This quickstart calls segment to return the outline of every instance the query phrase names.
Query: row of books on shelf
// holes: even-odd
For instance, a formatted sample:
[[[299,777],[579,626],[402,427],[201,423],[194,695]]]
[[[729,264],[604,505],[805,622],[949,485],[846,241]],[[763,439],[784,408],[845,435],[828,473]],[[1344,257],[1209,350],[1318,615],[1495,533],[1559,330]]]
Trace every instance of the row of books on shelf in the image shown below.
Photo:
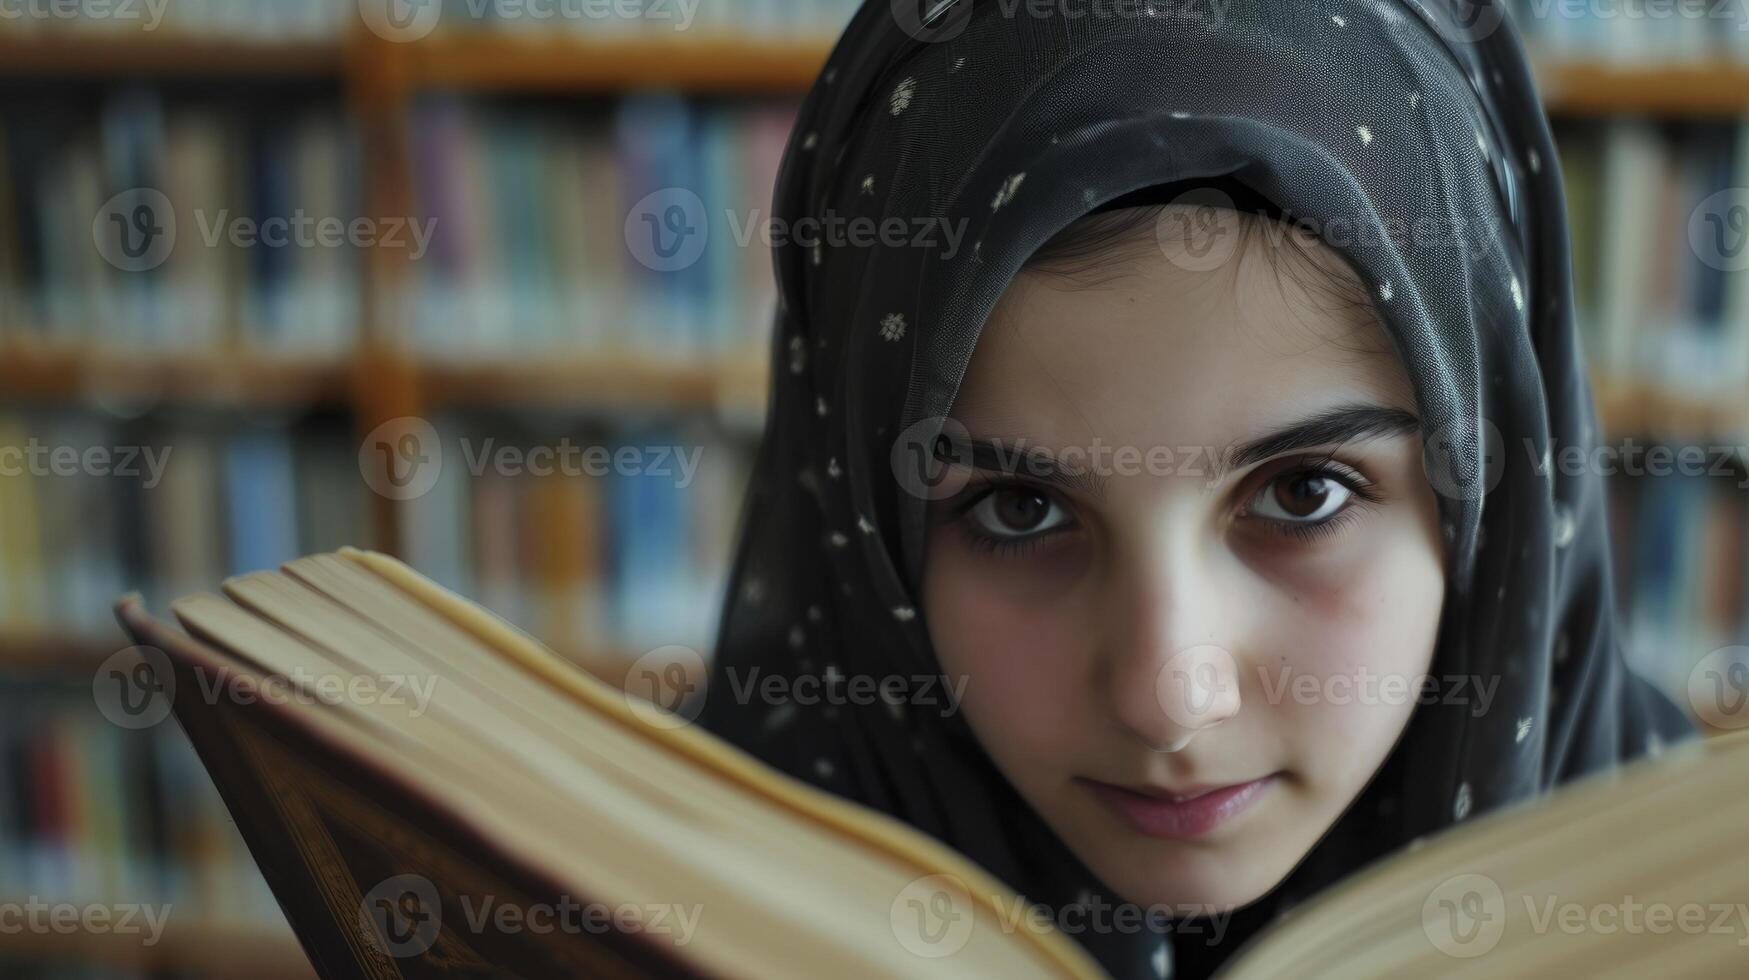
[[[1529,46],[1539,53],[1556,57],[1651,62],[1694,61],[1722,58],[1749,59],[1749,12],[1733,0],[1505,0],[1503,5]],[[1493,15],[1482,5],[1463,5],[1473,8],[1469,31],[1480,34],[1491,26]]]
[[[1645,378],[1690,392],[1716,391],[1738,397],[1749,380],[1749,124],[1711,121],[1661,125],[1625,119],[1602,124],[1572,123],[1556,127],[1572,234],[1575,301],[1585,349],[1595,365],[1611,376]]]
[[[516,109],[455,97],[431,97],[415,108],[412,123],[414,209],[431,227],[431,254],[410,264],[412,287],[404,314],[390,319],[410,323],[413,346],[429,352],[619,346],[651,350],[678,357],[748,349],[764,336],[775,299],[771,267],[771,192],[795,111],[792,103],[696,101],[669,94],[645,93],[619,99],[609,114],[582,115]]]
[[[343,425],[301,426],[271,423],[224,426],[198,419],[117,421],[90,411],[44,411],[0,413],[0,624],[0,634],[29,637],[57,631],[92,637],[116,637],[111,606],[117,596],[136,587],[157,598],[209,587],[234,570],[269,567],[309,546],[327,547],[368,540],[366,493],[357,464],[357,442]]]
[[[304,553],[374,543],[370,502],[378,491],[404,502],[403,548],[412,563],[568,654],[681,643],[705,650],[720,602],[751,446],[707,423],[654,422],[618,428],[564,422],[491,424],[477,418],[451,426],[390,465],[405,467],[402,485],[366,483],[375,449],[398,453],[408,445],[399,437],[363,451],[351,428],[325,419],[222,422],[203,417],[115,422],[85,411],[0,412],[0,637],[25,638],[68,632],[98,642],[116,635],[111,606],[117,596],[137,587],[155,609],[174,596],[213,588],[227,575],[269,567]]]
[[[43,907],[105,906],[105,922],[120,936],[137,937],[142,943],[192,924],[284,929],[283,920],[213,785],[174,720],[138,728],[122,727],[99,712],[90,678],[5,676],[0,687],[0,902],[9,905],[8,931],[37,928],[46,932],[73,913],[43,911]]]
[[[49,343],[92,342],[175,351],[208,349],[234,340],[263,352],[314,354],[342,351],[357,342],[368,251],[386,258],[379,319],[407,344],[432,356],[621,349],[688,359],[747,349],[763,335],[772,305],[770,193],[795,110],[792,103],[711,103],[651,92],[561,112],[438,96],[421,102],[412,113],[404,215],[365,214],[363,161],[356,129],[333,103],[293,98],[167,100],[157,89],[139,88],[107,96],[94,112],[70,95],[43,93],[0,121],[0,330]]]
[[[0,131],[5,166],[0,172],[0,253],[11,258],[0,271],[0,295],[10,331],[56,342],[101,342],[170,350],[198,349],[220,344],[234,327],[242,340],[269,349],[304,352],[332,350],[352,343],[361,317],[360,237],[342,226],[361,214],[361,161],[356,133],[333,105],[259,97],[258,101],[167,106],[155,88],[128,88],[106,96],[94,108],[72,93],[47,92],[10,101]]]
[[[614,432],[611,444],[589,433],[529,430],[508,435],[473,418],[439,422],[441,467],[428,491],[409,501],[402,539],[405,560],[435,581],[472,598],[555,649],[630,656],[661,646],[681,644],[707,655],[721,607],[741,503],[750,473],[752,447],[701,424],[628,424]],[[541,472],[522,472],[521,460],[540,461]],[[486,452],[510,465],[480,465]],[[544,463],[547,452],[568,463]],[[611,468],[605,479],[590,474]]]
[[[337,41],[354,31],[371,29],[392,41],[414,40],[435,33],[493,32],[594,38],[727,36],[747,38],[749,45],[770,37],[833,35],[844,28],[859,0],[348,0],[115,0],[80,0],[70,3],[17,5],[15,13],[0,20],[0,38],[19,37],[219,38],[268,42]]]

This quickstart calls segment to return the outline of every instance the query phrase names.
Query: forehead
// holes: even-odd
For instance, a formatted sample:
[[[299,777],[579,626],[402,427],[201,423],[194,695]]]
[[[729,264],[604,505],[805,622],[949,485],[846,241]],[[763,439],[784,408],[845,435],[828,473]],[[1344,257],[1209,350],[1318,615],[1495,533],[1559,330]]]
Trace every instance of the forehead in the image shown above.
[[[1251,437],[1276,424],[1339,402],[1364,401],[1415,411],[1409,379],[1384,329],[1370,309],[1340,300],[1334,276],[1353,276],[1333,253],[1316,241],[1307,255],[1271,254],[1270,250],[1300,248],[1273,236],[1249,235],[1229,259],[1210,269],[1179,260],[1165,235],[1146,247],[1114,249],[1093,285],[1029,271],[1020,274],[1001,298],[981,335],[952,413],[977,435],[1024,435],[1044,445],[1084,444],[1088,440],[1154,445],[1218,445]]]

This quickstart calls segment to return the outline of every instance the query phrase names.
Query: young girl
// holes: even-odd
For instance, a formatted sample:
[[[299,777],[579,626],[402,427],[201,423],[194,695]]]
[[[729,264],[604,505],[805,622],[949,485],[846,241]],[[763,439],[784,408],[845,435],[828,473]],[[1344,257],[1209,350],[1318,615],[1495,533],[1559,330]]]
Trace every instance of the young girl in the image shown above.
[[[775,221],[841,231],[779,247],[774,391],[701,720],[774,766],[934,833],[1038,903],[1118,977],[1205,976],[1264,924],[1329,883],[1423,836],[1692,734],[1683,713],[1626,669],[1614,637],[1602,477],[1557,472],[1551,455],[1599,437],[1571,313],[1566,222],[1557,162],[1517,37],[1495,7],[1419,0],[1041,5],[957,1],[925,9],[873,1],[857,14],[804,103],[777,182]]]

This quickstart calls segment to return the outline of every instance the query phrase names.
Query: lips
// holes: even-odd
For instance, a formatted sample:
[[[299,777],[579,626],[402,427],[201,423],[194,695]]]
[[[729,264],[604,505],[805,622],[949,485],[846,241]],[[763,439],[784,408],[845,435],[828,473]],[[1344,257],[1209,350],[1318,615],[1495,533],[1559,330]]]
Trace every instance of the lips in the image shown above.
[[[1219,789],[1226,788],[1225,785],[1195,785],[1176,791],[1149,786],[1140,786],[1118,787],[1140,795],[1175,803],[1183,803]]]
[[[1189,839],[1209,833],[1249,810],[1273,785],[1281,774],[1275,773],[1261,778],[1241,783],[1218,785],[1199,784],[1173,788],[1150,786],[1121,786],[1089,779],[1078,780],[1114,815],[1137,831],[1147,836],[1170,839]]]

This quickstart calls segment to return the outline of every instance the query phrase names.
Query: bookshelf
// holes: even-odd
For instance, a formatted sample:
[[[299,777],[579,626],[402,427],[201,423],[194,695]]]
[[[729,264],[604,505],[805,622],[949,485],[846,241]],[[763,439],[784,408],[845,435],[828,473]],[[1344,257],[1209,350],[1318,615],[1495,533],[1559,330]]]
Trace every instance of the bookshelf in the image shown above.
[[[660,88],[721,97],[802,92],[823,64],[833,39],[823,36],[764,38],[756,47],[730,36],[631,37],[607,40],[442,30],[412,43],[393,43],[357,29],[336,41],[235,41],[213,38],[0,35],[0,78],[78,78],[119,83],[176,79],[317,80],[339,84],[344,112],[360,123],[365,150],[365,209],[368,214],[410,214],[404,177],[412,155],[406,121],[414,99],[429,90],[495,96],[548,96]],[[762,348],[710,361],[674,362],[633,354],[427,361],[382,338],[383,328],[365,318],[356,348],[324,359],[224,351],[186,356],[0,342],[0,389],[10,401],[48,405],[101,401],[254,409],[344,408],[361,436],[387,419],[493,406],[570,411],[653,408],[756,420],[765,399],[766,367]],[[1672,119],[1749,114],[1749,61],[1625,62],[1604,58],[1540,59],[1537,76],[1552,117],[1567,119],[1644,115]],[[1593,379],[1601,422],[1608,431],[1738,437],[1749,425],[1749,397],[1718,398],[1640,379],[1599,374]],[[400,287],[408,274],[405,259],[376,250],[364,256],[364,297]],[[373,497],[369,521],[375,546],[401,554],[402,503]],[[54,664],[62,660],[18,652],[34,644],[0,639],[0,664]]]

